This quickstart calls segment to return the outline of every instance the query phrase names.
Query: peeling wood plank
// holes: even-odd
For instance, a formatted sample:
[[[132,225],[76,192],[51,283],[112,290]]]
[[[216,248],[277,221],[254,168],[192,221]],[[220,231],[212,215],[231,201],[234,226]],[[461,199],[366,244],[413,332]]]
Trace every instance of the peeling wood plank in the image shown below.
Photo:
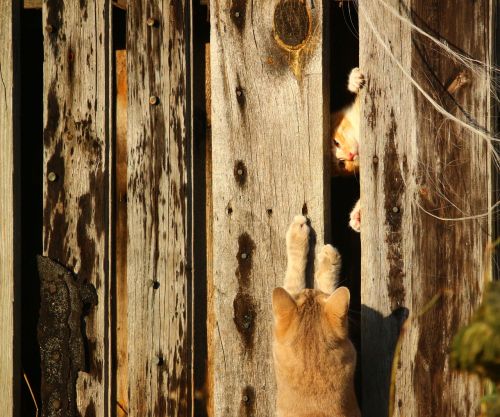
[[[97,290],[98,305],[86,319],[86,330],[88,341],[89,373],[80,373],[77,382],[77,398],[78,410],[82,415],[95,417],[108,415],[110,406],[109,371],[111,366],[109,343],[110,239],[110,198],[111,112],[112,108],[111,95],[111,2],[107,0],[68,2],[57,0],[46,0],[43,5],[44,51],[44,218],[43,242],[44,255],[48,256],[76,273],[83,280],[93,283]]]
[[[0,0],[0,176],[0,217],[2,224],[0,228],[0,350],[0,384],[2,391],[0,398],[0,415],[10,417],[20,416],[21,353],[20,326],[20,234],[20,94],[19,58],[20,22],[20,8],[18,3],[7,0]]]
[[[366,20],[367,14],[402,64],[431,95],[454,113],[465,107],[480,126],[489,127],[488,74],[476,75],[449,98],[446,88],[463,68],[436,51],[430,43],[401,24],[375,2],[363,0],[360,4],[360,63],[367,76],[361,132],[361,191],[363,216],[361,236],[362,242],[362,338],[363,416],[387,416],[390,366],[395,343],[405,311],[416,315],[435,294],[446,293],[432,311],[414,322],[403,338],[401,360],[397,370],[395,401],[396,416],[413,415],[421,417],[442,416],[477,416],[480,395],[477,381],[451,371],[448,365],[448,347],[458,327],[467,321],[480,300],[483,283],[483,252],[490,235],[488,217],[467,221],[447,222],[436,219],[423,210],[442,217],[462,217],[486,212],[489,201],[489,154],[484,141],[444,119],[411,84],[380,45]],[[404,14],[410,9],[413,21],[475,58],[486,62],[490,61],[490,0],[467,2],[456,0],[415,0],[402,2],[391,0],[390,4]],[[475,25],[470,25],[472,15]]]
[[[212,0],[210,4],[211,16],[211,52],[213,208],[213,281],[214,325],[210,330],[214,416],[270,416],[275,414],[275,384],[271,351],[271,294],[274,287],[282,285],[285,269],[285,231],[293,216],[302,212],[310,218],[320,244],[328,234],[329,204],[328,190],[330,158],[328,144],[329,102],[325,37],[323,23],[327,29],[328,1],[314,1],[314,8],[310,8],[311,3],[299,0],[261,2],[258,6],[248,1]]]
[[[116,114],[115,165],[116,178],[115,193],[115,260],[116,294],[115,298],[116,306],[115,320],[116,326],[116,335],[115,339],[116,345],[116,412],[118,417],[126,417],[128,408],[128,363],[127,320],[128,301],[127,290],[127,239],[128,235],[127,228],[127,87],[126,50],[119,50],[115,52]]]
[[[129,4],[127,16],[128,122],[128,211],[127,215],[128,231],[127,272],[128,304],[129,416],[188,416],[192,414],[192,320],[191,313],[192,293],[192,252],[191,171],[190,42],[190,1],[155,0],[147,3],[140,1]]]

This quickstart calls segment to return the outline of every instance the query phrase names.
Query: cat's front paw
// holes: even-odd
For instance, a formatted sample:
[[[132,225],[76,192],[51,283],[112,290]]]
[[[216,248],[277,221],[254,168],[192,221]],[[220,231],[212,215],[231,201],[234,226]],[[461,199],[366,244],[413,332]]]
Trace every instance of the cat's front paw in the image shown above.
[[[287,232],[286,237],[287,247],[290,249],[308,250],[308,245],[310,229],[307,223],[306,217],[301,215],[294,216],[294,218]]]
[[[341,256],[337,249],[331,245],[328,244],[323,247],[318,255],[317,260],[320,268],[327,268],[331,269],[332,267],[341,266]]]
[[[361,222],[361,209],[360,202],[358,199],[358,201],[354,207],[350,214],[350,218],[349,225],[353,230],[359,233],[360,232]]]
[[[354,67],[351,71],[349,75],[348,82],[348,90],[353,93],[357,94],[361,88],[363,88],[365,84],[365,79],[364,75],[358,67]]]

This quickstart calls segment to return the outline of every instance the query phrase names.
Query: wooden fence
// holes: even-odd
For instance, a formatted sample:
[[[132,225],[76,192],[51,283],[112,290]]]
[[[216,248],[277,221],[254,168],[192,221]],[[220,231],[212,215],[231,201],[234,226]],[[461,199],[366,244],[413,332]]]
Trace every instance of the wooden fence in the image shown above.
[[[30,231],[42,235],[44,253],[96,287],[99,302],[85,319],[88,372],[80,372],[76,383],[77,408],[84,417],[141,416],[273,416],[275,388],[271,347],[270,293],[282,283],[285,266],[284,235],[290,219],[297,213],[308,214],[317,244],[331,241],[331,208],[344,197],[334,189],[330,192],[330,105],[331,43],[338,29],[329,23],[332,9],[340,4],[318,0],[211,0],[209,23],[199,2],[158,0],[129,2],[126,17],[126,52],[116,47],[118,27],[115,8],[125,2],[45,0],[25,2],[25,7],[42,7],[43,51],[43,229]],[[439,221],[486,212],[494,197],[491,155],[484,141],[443,118],[410,82],[406,71],[451,113],[466,108],[480,127],[491,128],[490,78],[486,71],[468,75],[471,81],[456,92],[448,87],[464,69],[395,17],[377,0],[359,0],[359,60],[368,82],[362,94],[361,157],[362,228],[360,358],[363,416],[388,415],[390,369],[400,326],[408,313],[413,320],[403,339],[396,377],[396,416],[475,416],[480,395],[479,382],[448,369],[447,352],[452,335],[469,317],[481,298],[484,270],[491,268],[483,253],[492,233],[492,215],[461,221]],[[39,313],[20,304],[20,291],[36,291],[20,273],[21,256],[20,241],[20,197],[21,153],[19,54],[22,23],[19,3],[0,0],[0,328],[0,415],[21,416],[21,315]],[[458,0],[384,0],[419,25],[474,58],[489,63],[494,59],[496,9],[493,0],[466,2]],[[423,306],[436,295],[442,295],[430,313],[418,317]],[[202,25],[210,25],[210,45],[208,50],[199,32]]]

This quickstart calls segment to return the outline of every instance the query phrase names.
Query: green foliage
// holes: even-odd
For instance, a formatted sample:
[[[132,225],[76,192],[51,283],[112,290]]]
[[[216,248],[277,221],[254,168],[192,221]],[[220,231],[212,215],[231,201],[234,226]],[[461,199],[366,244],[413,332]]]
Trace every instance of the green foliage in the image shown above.
[[[500,383],[500,281],[489,282],[485,290],[482,303],[474,315],[469,324],[459,330],[453,341],[450,357],[451,364],[454,368],[476,374],[491,381],[489,392],[481,401],[482,416],[489,417],[500,417],[500,398],[497,388]]]

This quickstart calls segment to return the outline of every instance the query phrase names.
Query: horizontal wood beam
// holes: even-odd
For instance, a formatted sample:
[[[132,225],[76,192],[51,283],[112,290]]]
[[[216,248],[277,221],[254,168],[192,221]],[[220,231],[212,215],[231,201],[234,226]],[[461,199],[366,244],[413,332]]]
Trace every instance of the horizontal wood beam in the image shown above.
[[[24,4],[23,5],[24,9],[42,9],[43,0],[24,0]],[[115,0],[114,2],[113,0],[113,5],[117,7],[125,10],[127,6],[127,0]]]

